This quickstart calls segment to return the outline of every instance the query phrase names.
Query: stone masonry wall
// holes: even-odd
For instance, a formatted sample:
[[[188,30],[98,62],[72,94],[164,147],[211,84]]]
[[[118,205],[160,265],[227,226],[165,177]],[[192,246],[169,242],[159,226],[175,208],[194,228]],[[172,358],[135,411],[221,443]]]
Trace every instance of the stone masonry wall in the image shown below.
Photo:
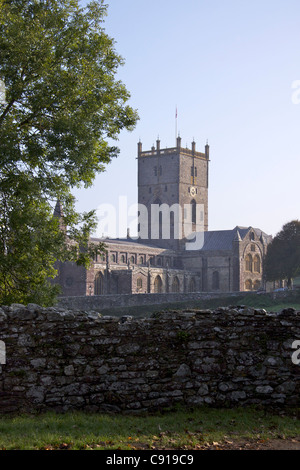
[[[132,307],[150,305],[160,305],[166,303],[181,302],[205,300],[214,298],[231,297],[239,296],[243,294],[242,292],[214,293],[202,293],[197,292],[193,293],[186,293],[138,294],[123,294],[91,296],[58,297],[58,307],[69,309],[82,310],[94,310],[101,313],[103,309],[117,308],[122,307]]]
[[[300,313],[290,309],[276,315],[243,307],[221,308],[214,311],[197,310],[182,312],[163,312],[151,318],[136,320],[130,318],[102,317],[96,312],[73,311],[54,308],[45,309],[31,304],[26,307],[18,305],[0,308],[0,339],[6,347],[6,363],[0,366],[0,413],[28,412],[49,410],[64,411],[69,410],[142,412],[170,406],[178,402],[193,406],[203,405],[220,406],[241,406],[254,404],[300,406],[300,366],[292,362],[292,343],[300,338]]]

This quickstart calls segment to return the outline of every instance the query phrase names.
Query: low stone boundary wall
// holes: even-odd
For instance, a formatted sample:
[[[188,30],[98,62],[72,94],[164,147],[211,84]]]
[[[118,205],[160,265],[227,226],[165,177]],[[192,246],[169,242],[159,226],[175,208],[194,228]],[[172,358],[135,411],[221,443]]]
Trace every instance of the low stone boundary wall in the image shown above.
[[[231,293],[176,293],[154,294],[127,294],[111,295],[89,296],[59,297],[57,306],[59,307],[71,309],[90,310],[91,309],[100,312],[102,310],[123,307],[130,307],[150,305],[161,305],[167,303],[204,300],[215,298],[234,297],[243,295],[243,292]]]
[[[143,412],[171,406],[178,402],[188,405],[232,406],[259,405],[300,406],[300,365],[292,360],[294,342],[300,339],[300,312],[289,309],[277,314],[246,308],[221,308],[214,311],[197,310],[156,314],[155,317],[139,320],[129,318],[101,317],[96,313],[90,313],[52,308],[45,309],[32,304],[26,307],[18,305],[0,308],[0,340],[5,346],[5,359],[0,366],[0,413],[31,412],[51,410],[62,411],[71,410],[129,412]]]

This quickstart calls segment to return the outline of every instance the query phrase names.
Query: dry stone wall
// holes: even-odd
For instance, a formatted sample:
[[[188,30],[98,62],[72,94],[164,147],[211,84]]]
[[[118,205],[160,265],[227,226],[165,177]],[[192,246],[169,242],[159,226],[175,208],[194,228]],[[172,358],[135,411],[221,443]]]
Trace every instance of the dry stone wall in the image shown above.
[[[300,378],[300,365],[292,362],[293,342],[300,339],[300,313],[290,309],[274,314],[242,307],[221,308],[214,311],[202,310],[179,312],[163,312],[151,318],[136,320],[132,318],[101,317],[98,313],[51,308],[47,309],[31,304],[27,306],[15,305],[8,307],[2,306],[0,310],[0,339],[5,345],[5,363],[0,366],[0,413],[30,412],[51,410],[62,411],[68,410],[141,412],[171,406],[178,402],[192,406],[205,405],[217,406],[272,405],[299,406]]]

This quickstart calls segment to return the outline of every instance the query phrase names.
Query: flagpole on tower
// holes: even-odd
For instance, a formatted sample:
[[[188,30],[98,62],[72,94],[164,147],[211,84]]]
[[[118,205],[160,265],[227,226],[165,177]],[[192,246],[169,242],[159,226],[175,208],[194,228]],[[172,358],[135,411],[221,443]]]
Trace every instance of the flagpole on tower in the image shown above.
[[[178,135],[177,134],[177,120],[178,114],[177,110],[177,106],[176,104],[175,119],[175,143]]]

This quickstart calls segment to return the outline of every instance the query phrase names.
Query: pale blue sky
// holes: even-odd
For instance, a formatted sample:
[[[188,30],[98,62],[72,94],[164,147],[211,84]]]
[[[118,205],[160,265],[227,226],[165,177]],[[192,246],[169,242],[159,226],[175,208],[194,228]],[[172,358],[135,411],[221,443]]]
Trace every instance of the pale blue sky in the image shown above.
[[[117,208],[119,196],[127,196],[129,206],[137,201],[137,142],[141,139],[144,150],[150,149],[159,135],[162,147],[172,147],[175,143],[175,109],[178,108],[178,128],[184,145],[190,146],[194,137],[199,151],[203,151],[207,138],[210,145],[209,230],[233,229],[236,225],[257,227],[272,235],[276,234],[287,221],[300,218],[299,196],[300,158],[300,104],[293,103],[293,82],[300,79],[300,0],[185,0],[108,0],[108,16],[105,22],[106,32],[116,40],[116,50],[123,56],[125,63],[118,75],[131,93],[130,104],[139,111],[140,120],[132,133],[122,132],[119,139],[120,156],[107,166],[106,172],[97,176],[92,189],[73,191],[78,201],[77,208],[81,211],[93,209],[104,203],[113,203]]]

